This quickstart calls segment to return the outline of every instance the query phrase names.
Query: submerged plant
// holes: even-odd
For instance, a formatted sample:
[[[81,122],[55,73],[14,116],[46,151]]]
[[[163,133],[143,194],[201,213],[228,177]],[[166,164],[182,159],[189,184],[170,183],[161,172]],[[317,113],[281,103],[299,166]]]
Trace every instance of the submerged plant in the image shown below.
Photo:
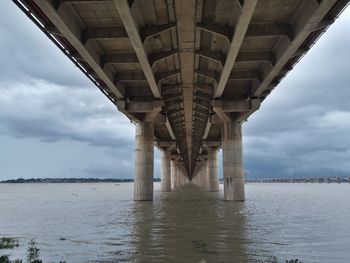
[[[8,255],[4,255],[0,256],[0,263],[23,263],[23,261],[18,259],[17,259],[13,261],[10,260]]]
[[[27,256],[28,262],[33,263],[40,263],[43,261],[39,260],[40,249],[36,247],[36,243],[34,239],[32,239],[29,243],[29,247],[27,249]]]
[[[1,238],[0,239],[0,249],[11,249],[18,246],[19,245],[18,243],[18,239],[13,237],[3,237]]]
[[[273,257],[263,262],[268,263],[278,263],[280,262],[276,256],[273,256]],[[298,259],[292,259],[290,260],[285,260],[285,263],[301,263],[303,262]]]

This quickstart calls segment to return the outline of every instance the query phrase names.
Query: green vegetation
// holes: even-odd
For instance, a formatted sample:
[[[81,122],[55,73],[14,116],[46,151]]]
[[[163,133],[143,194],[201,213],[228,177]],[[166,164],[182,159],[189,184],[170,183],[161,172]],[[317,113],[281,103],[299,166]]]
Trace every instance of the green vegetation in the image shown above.
[[[27,263],[42,263],[42,261],[39,257],[40,253],[39,254],[40,249],[36,246],[36,242],[32,239],[29,243],[29,245],[27,249]],[[18,240],[17,238],[7,237],[3,237],[1,238],[0,239],[0,248],[3,249],[12,249],[15,247],[19,246],[18,244]],[[1,255],[0,258],[0,263],[22,263],[25,262],[21,259],[10,260],[9,255]],[[66,263],[64,262],[58,262],[61,263]]]
[[[278,258],[276,257],[272,257],[272,258],[264,262],[267,263],[282,263],[282,261],[278,260]],[[287,263],[301,263],[303,262],[298,259],[292,259],[290,260],[286,260],[283,262]]]
[[[13,249],[13,248],[18,246],[18,240],[17,238],[9,237],[3,237],[1,238],[0,239],[0,249]]]
[[[27,258],[28,262],[33,263],[42,263],[41,259],[40,261],[39,258],[39,248],[36,247],[36,242],[32,239],[29,243],[29,247],[27,249]]]
[[[9,255],[0,255],[0,263],[21,263],[25,262],[30,263],[40,263],[44,262],[40,258],[40,249],[36,245],[35,239],[31,239],[29,243],[27,250],[27,258],[26,262],[21,259],[10,260]],[[12,249],[19,246],[18,239],[13,237],[2,237],[0,240],[0,249]],[[206,241],[202,240],[193,240],[192,242],[193,246],[197,249],[202,253],[207,254],[216,254],[216,252],[209,249]],[[277,257],[273,257],[263,262],[268,263],[303,263],[298,259],[292,259],[283,261],[279,261]],[[66,263],[61,261],[58,263]]]
[[[18,259],[13,261],[10,260],[8,255],[3,255],[1,256],[0,257],[0,263],[23,263],[23,261]]]

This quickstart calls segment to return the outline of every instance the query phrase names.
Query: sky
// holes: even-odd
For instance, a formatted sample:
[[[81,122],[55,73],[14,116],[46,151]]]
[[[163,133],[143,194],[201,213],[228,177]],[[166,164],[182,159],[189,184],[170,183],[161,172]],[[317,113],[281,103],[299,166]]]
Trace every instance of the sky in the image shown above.
[[[0,2],[0,179],[53,177],[133,178],[134,166],[134,126],[71,62],[10,0]],[[260,109],[251,116],[243,126],[244,163],[247,178],[285,178],[327,176],[350,176],[350,33],[350,9],[349,7],[321,38],[262,104]],[[160,176],[159,152],[155,147],[155,178]],[[219,153],[219,173],[222,177],[221,153]]]

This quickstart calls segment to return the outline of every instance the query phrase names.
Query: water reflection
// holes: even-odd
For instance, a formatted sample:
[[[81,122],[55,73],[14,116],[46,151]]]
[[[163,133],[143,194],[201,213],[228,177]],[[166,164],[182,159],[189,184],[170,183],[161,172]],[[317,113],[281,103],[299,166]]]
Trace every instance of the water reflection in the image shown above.
[[[199,187],[189,183],[178,192],[162,193],[156,196],[154,202],[135,202],[133,209],[133,254],[130,260],[134,262],[250,262],[249,256],[247,252],[246,220],[244,203],[230,202],[222,201],[218,193],[212,192],[203,192]]]

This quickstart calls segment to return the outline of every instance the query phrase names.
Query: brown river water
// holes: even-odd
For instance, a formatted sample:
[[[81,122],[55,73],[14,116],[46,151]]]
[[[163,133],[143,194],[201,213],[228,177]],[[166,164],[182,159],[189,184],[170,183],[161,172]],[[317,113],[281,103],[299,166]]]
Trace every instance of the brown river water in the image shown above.
[[[290,259],[298,258],[304,262],[350,262],[350,184],[246,184],[247,201],[243,202],[231,202],[223,201],[222,185],[219,193],[204,192],[192,184],[187,185],[178,192],[164,193],[159,192],[159,184],[155,183],[155,200],[151,202],[132,202],[133,184],[97,183],[95,184],[0,184],[0,236],[10,236],[19,237],[20,247],[10,250],[0,250],[0,255],[8,254],[13,258],[25,258],[27,245],[30,239],[35,239],[40,250],[40,256],[43,262],[63,261],[70,262],[202,262],[269,262],[274,256],[281,262]]]

